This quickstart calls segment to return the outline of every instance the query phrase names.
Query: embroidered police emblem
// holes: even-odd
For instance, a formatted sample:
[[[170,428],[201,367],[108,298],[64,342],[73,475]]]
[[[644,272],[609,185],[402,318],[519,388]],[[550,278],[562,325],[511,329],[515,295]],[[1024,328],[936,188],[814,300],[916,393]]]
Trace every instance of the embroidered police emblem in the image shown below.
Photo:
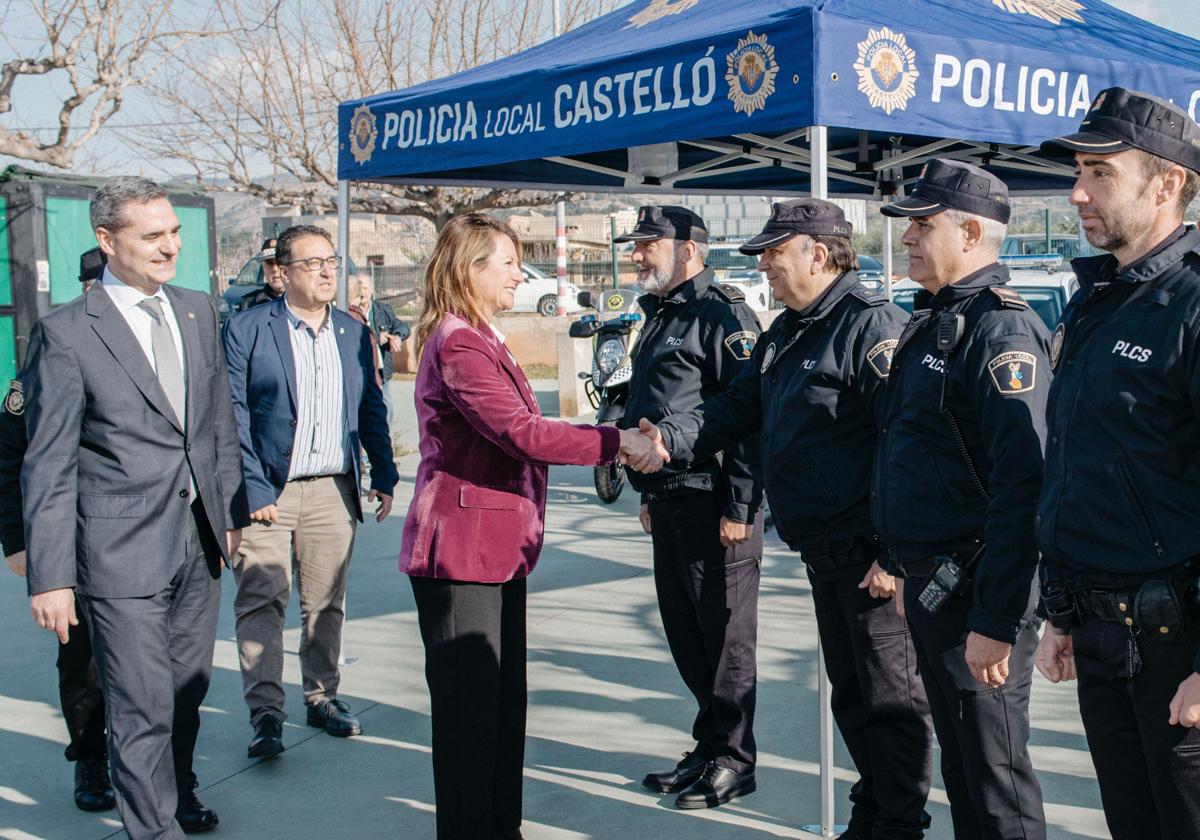
[[[776,345],[772,343],[765,351],[763,361],[760,369],[760,373],[765,373],[775,358],[776,352]]]
[[[774,48],[768,43],[765,35],[756,35],[750,30],[747,37],[739,40],[736,49],[727,55],[727,72],[725,78],[729,86],[728,97],[733,103],[735,111],[751,115],[754,111],[765,108],[765,100],[775,91],[775,79],[779,69],[774,57]]]
[[[1057,370],[1058,363],[1065,338],[1065,325],[1059,322],[1054,333],[1050,344],[1049,359],[1052,370]]]
[[[859,77],[858,89],[866,95],[872,107],[882,108],[888,116],[896,109],[904,110],[909,99],[915,95],[915,82],[920,74],[916,67],[916,56],[914,51],[909,47],[903,34],[894,32],[885,26],[879,29],[870,29],[866,39],[858,44],[858,58],[853,66]]]
[[[624,28],[640,28],[665,17],[681,13],[695,6],[701,0],[652,0],[646,8],[630,17],[629,22]]]
[[[1011,14],[1025,14],[1039,18],[1055,25],[1061,25],[1064,19],[1068,19],[1081,23],[1085,21],[1078,13],[1086,8],[1075,0],[992,0],[994,5]]]
[[[1098,95],[1090,107],[1089,111],[1095,111],[1101,107],[1106,98],[1107,91],[1101,91]]]
[[[749,359],[752,355],[757,337],[753,332],[747,331],[741,331],[730,335],[724,340],[724,344],[730,351],[733,355],[735,359],[742,360]]]
[[[4,401],[4,408],[7,413],[18,416],[23,414],[25,403],[23,393],[23,383],[18,379],[13,379],[10,384],[10,388]]]
[[[610,295],[606,302],[608,310],[616,310],[621,308],[624,304],[624,298],[621,294],[615,293]]]
[[[898,339],[890,339],[878,343],[868,351],[866,359],[873,371],[882,379],[888,379],[893,356],[898,343]]]
[[[988,370],[997,389],[1002,395],[1014,395],[1030,391],[1036,386],[1036,357],[1032,354],[1020,351],[1007,351],[994,358],[988,365]]]
[[[378,134],[376,118],[367,105],[363,104],[356,108],[351,118],[349,139],[351,153],[357,162],[361,165],[369,161],[373,155]]]

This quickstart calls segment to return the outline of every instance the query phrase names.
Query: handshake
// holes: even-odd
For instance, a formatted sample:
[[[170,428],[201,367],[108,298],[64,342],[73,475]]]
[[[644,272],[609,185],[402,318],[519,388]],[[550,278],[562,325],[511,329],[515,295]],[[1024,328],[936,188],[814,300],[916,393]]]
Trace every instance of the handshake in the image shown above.
[[[664,463],[670,461],[670,456],[664,444],[661,431],[647,419],[641,418],[638,429],[621,429],[620,434],[620,446],[618,459],[621,464],[643,473],[654,473],[661,469]]]

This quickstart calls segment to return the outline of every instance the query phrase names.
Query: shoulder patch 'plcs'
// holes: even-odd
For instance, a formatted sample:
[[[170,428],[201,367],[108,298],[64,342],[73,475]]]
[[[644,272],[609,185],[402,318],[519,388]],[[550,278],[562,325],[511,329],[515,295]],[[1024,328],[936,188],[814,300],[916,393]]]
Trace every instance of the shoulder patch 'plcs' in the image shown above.
[[[889,339],[878,343],[867,352],[866,359],[872,370],[882,379],[888,379],[893,356],[898,343],[898,339]]]
[[[743,361],[751,358],[758,337],[752,331],[740,331],[725,337],[724,344],[736,360]]]
[[[1030,391],[1036,386],[1036,375],[1037,359],[1033,354],[1021,351],[1007,351],[995,357],[988,365],[988,371],[998,392],[1003,395],[1016,395]]]

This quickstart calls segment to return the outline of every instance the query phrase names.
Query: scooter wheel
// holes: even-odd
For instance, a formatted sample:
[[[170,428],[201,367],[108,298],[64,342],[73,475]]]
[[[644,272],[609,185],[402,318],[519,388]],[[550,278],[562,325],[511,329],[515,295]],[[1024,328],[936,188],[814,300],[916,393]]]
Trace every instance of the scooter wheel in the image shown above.
[[[605,503],[610,504],[618,499],[623,489],[626,480],[624,467],[617,463],[606,466],[598,466],[594,468],[594,482],[598,497]]]

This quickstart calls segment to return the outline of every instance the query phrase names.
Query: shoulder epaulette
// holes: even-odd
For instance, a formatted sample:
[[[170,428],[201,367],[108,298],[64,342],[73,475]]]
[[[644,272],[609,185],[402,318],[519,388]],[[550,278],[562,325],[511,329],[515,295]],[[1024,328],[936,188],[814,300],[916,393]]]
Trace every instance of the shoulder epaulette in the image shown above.
[[[852,290],[850,294],[854,297],[870,306],[879,306],[886,302],[886,297],[880,293],[872,291],[864,287],[860,287]]]
[[[1000,301],[1005,307],[1015,309],[1028,309],[1029,304],[1019,293],[1012,289],[1002,286],[993,286],[989,289]]]
[[[711,286],[722,296],[731,303],[743,303],[745,300],[745,295],[742,289],[729,284],[720,283],[716,283]]]

